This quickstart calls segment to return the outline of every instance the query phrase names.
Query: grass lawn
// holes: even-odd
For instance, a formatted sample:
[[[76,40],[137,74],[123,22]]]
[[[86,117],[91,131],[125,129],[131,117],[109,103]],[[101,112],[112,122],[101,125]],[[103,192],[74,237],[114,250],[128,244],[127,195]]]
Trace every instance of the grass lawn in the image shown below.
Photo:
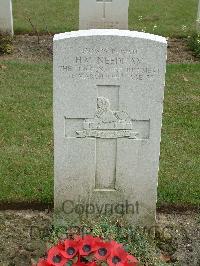
[[[158,203],[181,203],[200,204],[200,188],[199,184],[200,178],[200,152],[199,148],[200,130],[200,77],[200,64],[194,65],[169,65],[167,70],[166,85],[164,110],[164,114],[162,134],[159,180],[159,184],[158,193],[159,191]]]
[[[197,13],[198,0],[130,0],[129,15],[129,29],[149,32],[166,36],[186,36],[191,34],[195,29]],[[39,32],[47,32],[47,30],[52,33],[69,31],[78,29],[79,4],[79,0],[33,0],[13,0],[14,28],[16,33],[23,32],[32,32],[33,29],[29,21],[29,18]]]
[[[53,164],[52,135],[52,65],[32,64],[8,63],[5,70],[0,69],[0,130],[0,181],[1,185],[0,192],[0,200],[23,201],[29,201],[38,200],[44,202],[51,202],[53,195],[53,183],[52,164]]]
[[[53,202],[53,163],[52,108],[52,64],[32,64],[13,62],[2,62],[3,66],[0,70],[0,106],[1,110],[0,115],[0,160],[1,164],[0,171],[0,181],[1,185],[0,194],[0,201],[39,201],[45,203]],[[168,65],[166,85],[164,116],[162,135],[161,155],[159,189],[159,204],[165,203],[186,204],[200,204],[200,198],[199,176],[200,170],[199,141],[200,137],[199,108],[200,63],[191,65]]]

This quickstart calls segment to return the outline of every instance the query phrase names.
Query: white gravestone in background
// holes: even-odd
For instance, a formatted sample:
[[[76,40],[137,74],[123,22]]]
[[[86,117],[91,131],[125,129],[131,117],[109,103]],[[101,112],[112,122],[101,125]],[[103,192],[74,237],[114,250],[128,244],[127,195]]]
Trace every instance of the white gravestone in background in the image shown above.
[[[0,33],[13,35],[13,24],[12,7],[12,1],[10,0],[0,0]]]
[[[80,0],[79,3],[79,29],[108,29],[112,28],[121,29],[128,29],[128,12],[129,0]]]
[[[197,31],[200,35],[200,0],[199,1],[198,7],[197,20]]]
[[[166,62],[166,42],[165,38],[144,33],[115,30],[88,30],[59,34],[54,36],[54,123],[55,187],[55,211],[66,219],[71,219],[80,215],[100,215],[108,214],[113,215],[124,214],[127,220],[146,225],[152,225],[155,220],[160,145]]]

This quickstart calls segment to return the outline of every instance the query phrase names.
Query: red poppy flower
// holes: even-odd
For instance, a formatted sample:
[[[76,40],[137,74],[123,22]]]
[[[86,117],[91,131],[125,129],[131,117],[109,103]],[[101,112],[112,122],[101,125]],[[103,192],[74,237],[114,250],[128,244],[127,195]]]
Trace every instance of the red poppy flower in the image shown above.
[[[79,241],[79,254],[83,256],[87,256],[88,255],[92,252],[95,251],[96,245],[95,246],[97,239],[99,240],[99,238],[95,238],[94,237],[90,235],[87,235],[85,236],[80,240]]]
[[[128,255],[126,251],[122,248],[120,247],[118,247],[113,249],[112,248],[111,253],[107,260],[109,266],[124,266],[124,264],[127,260],[127,255]]]
[[[107,262],[108,266],[137,266],[138,262],[136,258],[125,251],[122,244],[120,244],[115,241],[106,242],[101,239],[97,237],[94,237],[90,235],[87,235],[82,238],[79,236],[75,237],[74,240],[69,239],[61,242],[55,246],[48,250],[48,254],[46,259],[40,259],[37,265],[31,265],[34,266],[67,266],[65,265],[74,266],[95,266],[99,265],[103,262]]]
[[[112,247],[113,250],[119,248],[123,248],[123,245],[119,243],[115,242],[117,241],[111,240],[110,243]]]
[[[107,258],[110,254],[112,246],[112,244],[107,242],[99,241],[96,244],[96,253],[95,251],[94,255],[97,260],[106,260]]]
[[[97,266],[96,262],[90,262],[86,265],[91,266]]]
[[[136,266],[138,264],[138,260],[133,256],[129,254],[127,256],[127,260],[129,261],[128,264],[130,266]]]
[[[74,240],[65,240],[64,243],[64,250],[61,250],[61,253],[65,258],[70,259],[74,257],[77,253],[78,249],[78,241]]]
[[[75,266],[97,266],[96,262],[92,261],[91,262],[87,261],[88,262],[83,262],[80,260],[77,261],[77,262],[72,265]]]
[[[86,266],[86,264],[78,261],[77,263],[73,264],[73,266]]]
[[[40,260],[39,261],[37,265],[38,266],[50,266],[50,264],[44,259],[42,259]]]
[[[122,265],[127,266],[137,266],[138,265],[138,261],[136,262],[126,262]]]
[[[79,235],[75,235],[74,238],[75,241],[78,242],[82,240],[84,238]]]
[[[57,246],[54,247],[52,247],[48,252],[47,261],[50,265],[55,266],[64,266],[65,264],[68,260],[68,259],[62,256],[62,251],[64,251]]]

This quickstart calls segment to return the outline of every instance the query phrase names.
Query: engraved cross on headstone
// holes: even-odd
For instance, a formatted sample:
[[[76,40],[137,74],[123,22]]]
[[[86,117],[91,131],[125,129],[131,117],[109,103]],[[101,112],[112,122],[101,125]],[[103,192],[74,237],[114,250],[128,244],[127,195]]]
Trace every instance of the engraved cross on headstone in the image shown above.
[[[97,3],[102,3],[103,5],[103,16],[102,16],[105,20],[106,16],[106,3],[112,3],[112,0],[96,0]]]
[[[76,123],[79,119],[79,124],[81,130],[76,130],[74,125],[74,133],[66,133],[66,137],[81,138],[79,139],[90,138],[96,138],[96,162],[95,185],[95,190],[107,191],[108,190],[115,190],[117,165],[117,154],[118,140],[124,138],[128,140],[128,141],[148,139],[150,130],[150,120],[135,120],[129,117],[129,115],[126,111],[120,110],[120,95],[120,86],[116,85],[97,85],[97,110],[92,119],[80,119],[75,118]],[[67,127],[73,123],[70,118],[66,119],[65,126],[67,132]]]

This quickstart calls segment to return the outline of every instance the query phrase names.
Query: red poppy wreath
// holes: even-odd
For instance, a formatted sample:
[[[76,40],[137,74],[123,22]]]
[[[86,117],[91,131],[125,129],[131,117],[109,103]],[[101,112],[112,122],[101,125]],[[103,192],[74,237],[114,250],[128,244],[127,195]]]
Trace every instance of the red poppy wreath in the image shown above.
[[[122,244],[120,244],[112,240],[108,242],[104,241],[100,238],[91,236],[92,235],[87,235],[83,237],[78,236],[73,239],[67,239],[63,241],[49,249],[46,257],[39,260],[38,264],[32,266],[87,266],[85,265],[92,266],[102,265],[117,266],[135,266],[139,264],[136,258],[125,251]]]

